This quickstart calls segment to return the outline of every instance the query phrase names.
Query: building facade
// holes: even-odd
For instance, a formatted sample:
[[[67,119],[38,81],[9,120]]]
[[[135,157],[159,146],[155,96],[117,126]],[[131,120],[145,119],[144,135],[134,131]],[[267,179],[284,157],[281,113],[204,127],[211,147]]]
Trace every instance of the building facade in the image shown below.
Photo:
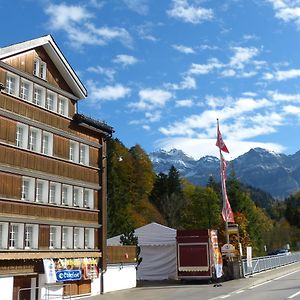
[[[109,125],[77,113],[77,102],[87,97],[87,91],[51,36],[45,36],[40,38],[5,47],[0,49],[0,249],[0,273],[1,299],[11,300],[20,299],[32,300],[45,299],[51,295],[58,299],[64,295],[82,295],[97,294],[101,292],[101,282],[98,270],[105,270],[106,228],[106,143],[114,131]]]

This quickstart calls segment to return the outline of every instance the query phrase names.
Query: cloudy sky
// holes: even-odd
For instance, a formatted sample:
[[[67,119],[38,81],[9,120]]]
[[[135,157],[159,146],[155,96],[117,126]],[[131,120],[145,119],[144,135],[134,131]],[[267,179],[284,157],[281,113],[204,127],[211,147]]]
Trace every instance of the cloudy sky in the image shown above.
[[[43,0],[0,1],[2,31],[0,35],[0,47],[50,34],[54,39],[88,90],[88,98],[80,102],[79,111],[98,120],[104,120],[115,129],[114,137],[118,138],[128,147],[138,144],[148,152],[162,148],[167,149],[176,148],[197,159],[205,155],[218,155],[216,142],[216,118],[220,119],[220,128],[229,151],[227,159],[232,159],[255,147],[260,147],[281,153],[292,154],[300,150],[300,0],[103,0],[65,1]]]

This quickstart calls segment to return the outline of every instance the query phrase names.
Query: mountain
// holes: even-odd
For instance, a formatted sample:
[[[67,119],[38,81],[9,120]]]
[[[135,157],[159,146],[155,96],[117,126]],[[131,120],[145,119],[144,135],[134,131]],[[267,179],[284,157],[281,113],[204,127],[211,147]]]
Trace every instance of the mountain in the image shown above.
[[[228,163],[228,173],[233,168],[239,180],[246,184],[260,189],[269,193],[274,197],[278,199],[282,199],[288,196],[292,193],[300,189],[300,151],[292,155],[279,154],[260,148],[255,148],[233,160]],[[187,178],[192,184],[206,186],[209,176],[213,176],[217,182],[220,177],[219,166],[219,159],[211,156],[206,156],[196,160],[188,156],[180,150],[173,149],[168,152],[164,150],[161,150],[148,154],[153,164],[155,172],[167,173],[172,165],[178,170],[181,176]]]

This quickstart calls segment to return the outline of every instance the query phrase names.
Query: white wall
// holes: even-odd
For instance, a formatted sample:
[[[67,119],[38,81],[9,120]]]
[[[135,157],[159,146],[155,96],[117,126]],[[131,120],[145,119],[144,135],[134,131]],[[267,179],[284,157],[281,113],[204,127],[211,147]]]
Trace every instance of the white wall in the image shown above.
[[[54,300],[62,299],[63,295],[63,286],[55,286],[50,288],[49,289],[49,290],[45,288],[41,288],[39,291],[39,300],[48,300],[48,291],[49,293],[49,299]],[[45,286],[46,279],[45,274],[39,274],[39,285],[40,287]]]
[[[99,273],[99,277],[95,279],[92,280],[91,285],[91,295],[99,295],[101,292],[101,273]]]
[[[107,270],[103,275],[103,281],[104,293],[125,289],[133,288],[136,287],[136,273],[135,264],[129,264],[123,265],[123,266],[120,264],[116,265],[109,265],[107,266]]]
[[[1,299],[10,300],[14,299],[13,298],[13,277],[7,277],[3,278],[0,278],[1,295]]]

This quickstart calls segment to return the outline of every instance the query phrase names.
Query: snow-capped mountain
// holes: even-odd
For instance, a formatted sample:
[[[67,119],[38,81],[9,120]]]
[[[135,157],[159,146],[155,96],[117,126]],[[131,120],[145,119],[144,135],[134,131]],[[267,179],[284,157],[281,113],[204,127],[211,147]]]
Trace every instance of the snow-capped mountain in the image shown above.
[[[292,155],[279,154],[260,148],[255,148],[233,160],[228,163],[228,172],[233,168],[240,181],[268,192],[274,197],[282,199],[288,196],[292,193],[300,189],[300,151]],[[199,185],[206,185],[210,176],[214,177],[216,181],[219,181],[220,175],[219,166],[219,159],[211,156],[206,156],[196,160],[188,156],[180,150],[173,149],[169,152],[162,150],[150,153],[149,156],[157,173],[162,172],[167,173],[172,165],[178,170],[180,174],[194,184]]]

